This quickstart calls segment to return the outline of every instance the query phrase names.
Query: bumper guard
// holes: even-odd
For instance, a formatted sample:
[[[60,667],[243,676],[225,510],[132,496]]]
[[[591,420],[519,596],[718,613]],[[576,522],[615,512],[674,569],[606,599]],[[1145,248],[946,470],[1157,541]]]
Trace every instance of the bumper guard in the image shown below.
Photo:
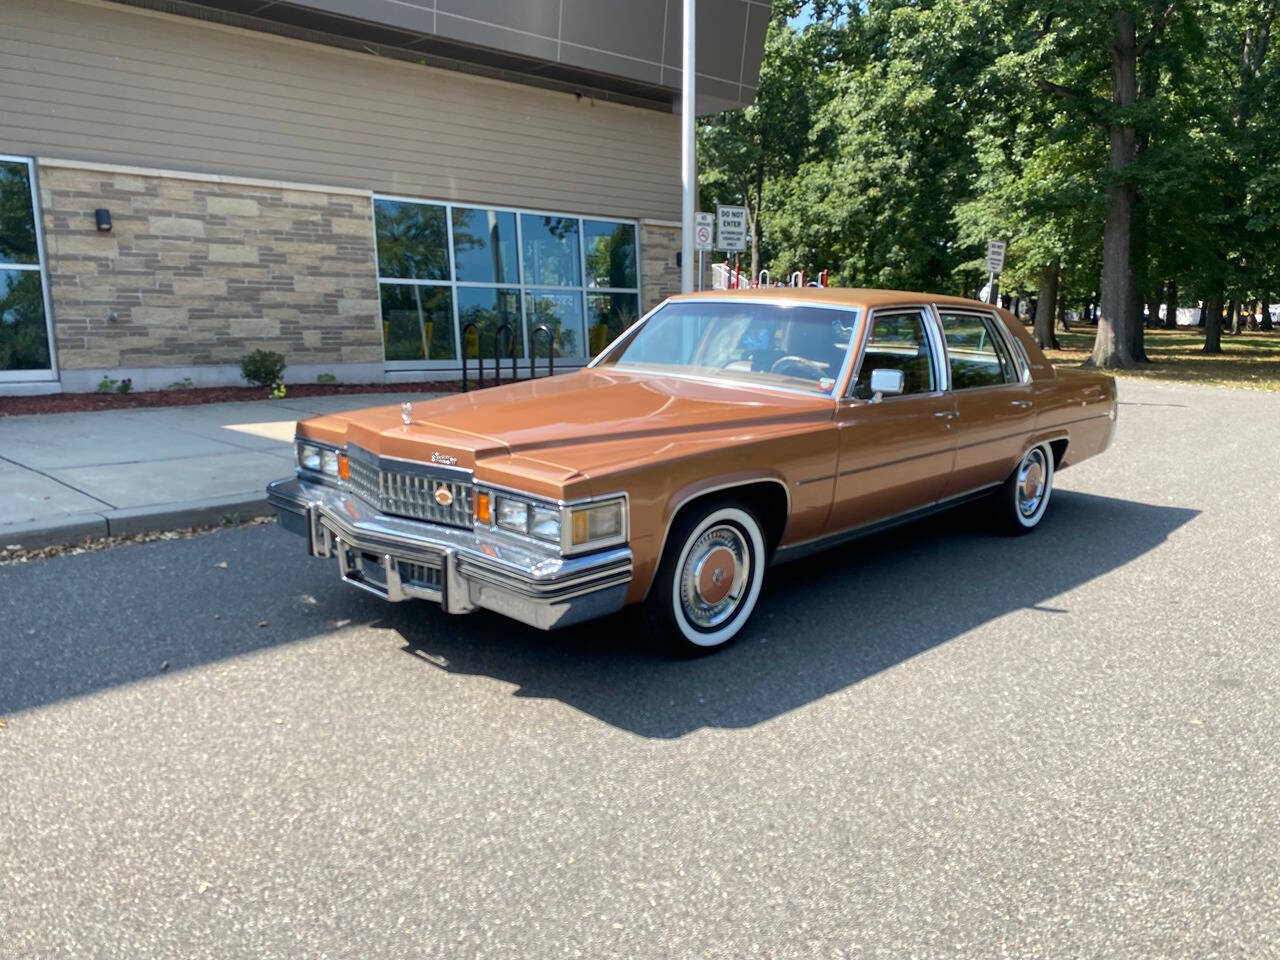
[[[305,538],[310,556],[336,560],[342,581],[392,602],[415,598],[438,602],[450,613],[461,614],[484,608],[543,630],[566,626],[612,613],[622,608],[632,574],[632,556],[629,547],[617,547],[579,556],[562,557],[550,547],[543,551],[532,544],[482,539],[471,530],[381,514],[351,493],[328,485],[290,478],[270,483],[266,492],[283,528]]]

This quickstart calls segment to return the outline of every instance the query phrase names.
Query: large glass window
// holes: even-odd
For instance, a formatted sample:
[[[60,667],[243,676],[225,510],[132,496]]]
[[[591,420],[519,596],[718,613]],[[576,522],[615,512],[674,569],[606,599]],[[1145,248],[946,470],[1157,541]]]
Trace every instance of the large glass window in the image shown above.
[[[11,379],[35,371],[53,371],[41,265],[41,255],[33,197],[31,164],[23,159],[0,157],[0,377]]]
[[[527,285],[581,286],[581,275],[578,220],[573,218],[532,214],[523,214],[521,218],[523,267],[523,279]]]
[[[454,207],[453,212],[453,239],[456,280],[494,283],[518,283],[516,221],[515,213],[476,208]]]
[[[535,332],[544,325],[550,330],[557,358],[584,360],[600,351],[638,318],[640,305],[637,230],[636,223],[477,206],[430,203],[397,198],[374,199],[386,361],[407,366],[423,363],[458,363],[464,352],[468,358],[511,355],[506,342],[496,343],[504,325],[512,329],[516,357],[546,356],[547,335]]]
[[[545,325],[552,333],[556,356],[571,357],[584,357],[582,309],[582,294],[577,292],[570,293],[553,290],[534,290],[526,294],[526,313],[529,338],[537,355],[545,357],[546,345],[546,333],[536,333],[538,327]]]
[[[447,230],[444,207],[378,199],[376,207],[377,243],[380,276],[401,279],[449,280]]]
[[[504,358],[514,355],[524,357],[521,317],[520,293],[518,289],[462,286],[457,289],[459,324],[464,333],[464,344],[467,358],[492,358],[496,354]],[[472,322],[476,325],[474,331],[467,329]],[[495,341],[500,336],[501,342]]]
[[[381,303],[386,360],[452,360],[456,355],[453,317],[451,306],[451,292],[449,287],[383,283],[381,287]]]
[[[586,285],[590,287],[618,289],[628,289],[637,287],[636,266],[636,229],[634,224],[587,220],[584,224],[583,239],[586,264]]]

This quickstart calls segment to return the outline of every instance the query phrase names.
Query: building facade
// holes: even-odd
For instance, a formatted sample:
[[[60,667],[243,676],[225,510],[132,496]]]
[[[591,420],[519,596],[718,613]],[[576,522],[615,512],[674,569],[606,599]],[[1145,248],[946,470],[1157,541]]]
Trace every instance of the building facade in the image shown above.
[[[372,382],[458,376],[464,354],[506,352],[543,357],[553,344],[560,368],[582,363],[628,323],[679,286],[679,142],[679,3],[675,0],[523,0],[517,3],[435,0],[196,3],[89,0],[0,0],[0,393],[92,390],[103,377],[132,379],[135,389],[239,383],[239,358],[257,348],[283,353],[288,381]],[[699,110],[723,109],[752,99],[769,6],[759,0],[702,0]]]

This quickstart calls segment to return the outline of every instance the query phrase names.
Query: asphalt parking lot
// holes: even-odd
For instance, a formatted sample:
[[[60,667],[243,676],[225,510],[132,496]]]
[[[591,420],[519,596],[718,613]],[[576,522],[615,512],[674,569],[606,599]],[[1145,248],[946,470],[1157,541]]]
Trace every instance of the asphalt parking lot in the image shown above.
[[[1103,457],[1062,473],[1045,525],[1025,539],[991,536],[970,509],[777,570],[742,642],[701,661],[665,660],[624,616],[547,636],[482,613],[455,620],[424,604],[388,605],[339,585],[330,563],[304,558],[300,541],[269,525],[0,568],[0,954],[0,958],[745,957],[1259,957],[1280,955],[1280,537],[1274,484],[1280,456],[1280,395],[1123,382],[1117,444]]]

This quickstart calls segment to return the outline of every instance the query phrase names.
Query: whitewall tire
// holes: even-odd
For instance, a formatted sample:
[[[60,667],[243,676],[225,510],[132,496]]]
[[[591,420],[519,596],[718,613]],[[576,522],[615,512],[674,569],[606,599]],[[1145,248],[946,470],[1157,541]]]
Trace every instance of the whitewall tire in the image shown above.
[[[1002,487],[998,497],[998,509],[1002,523],[1008,532],[1015,534],[1026,533],[1038,526],[1045,514],[1052,494],[1054,474],[1054,453],[1046,443],[1029,448]]]
[[[751,616],[760,595],[768,553],[760,523],[751,512],[738,505],[722,501],[684,514],[673,528],[649,602],[677,651],[698,655],[722,648],[735,638]]]

